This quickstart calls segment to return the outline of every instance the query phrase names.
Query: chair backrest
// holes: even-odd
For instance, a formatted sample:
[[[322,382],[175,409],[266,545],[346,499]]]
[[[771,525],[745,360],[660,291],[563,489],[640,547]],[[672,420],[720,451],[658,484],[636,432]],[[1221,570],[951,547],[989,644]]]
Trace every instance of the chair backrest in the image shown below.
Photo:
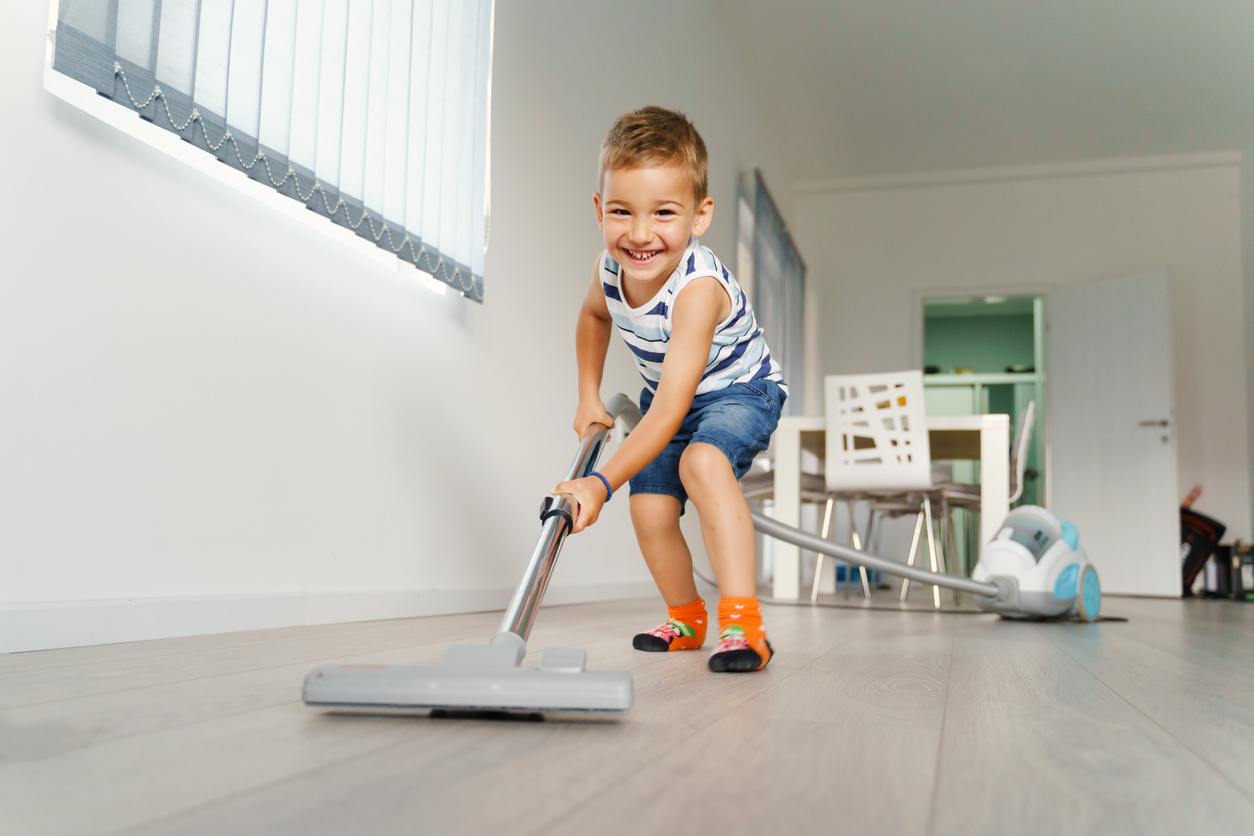
[[[1011,457],[1010,469],[1013,480],[1009,502],[1013,503],[1021,497],[1024,489],[1024,477],[1034,422],[1035,402],[1030,400],[1027,406],[1020,415],[1010,453]]]
[[[886,490],[918,490],[932,487],[929,438],[927,431],[922,372],[918,369],[893,373],[827,376],[825,380],[826,434],[826,484],[829,491]]]

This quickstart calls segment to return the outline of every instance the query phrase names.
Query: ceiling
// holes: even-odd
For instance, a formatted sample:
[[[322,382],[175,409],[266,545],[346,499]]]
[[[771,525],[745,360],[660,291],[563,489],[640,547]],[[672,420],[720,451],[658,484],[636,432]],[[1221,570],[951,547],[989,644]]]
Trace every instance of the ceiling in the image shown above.
[[[1254,0],[950,0],[943,2],[892,0],[714,0],[719,19],[757,79],[758,92],[778,127],[794,179],[858,176],[1237,149],[1254,141]]]

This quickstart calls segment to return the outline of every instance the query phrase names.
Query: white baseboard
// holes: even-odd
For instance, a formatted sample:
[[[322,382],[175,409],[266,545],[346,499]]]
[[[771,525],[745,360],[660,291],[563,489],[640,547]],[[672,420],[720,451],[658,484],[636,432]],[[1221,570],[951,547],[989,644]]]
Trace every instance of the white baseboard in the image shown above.
[[[336,592],[332,593],[287,593],[7,604],[0,604],[0,653],[6,653],[319,624],[377,620],[503,609],[514,590],[504,589]],[[657,595],[655,586],[648,582],[570,585],[553,587],[546,592],[545,603],[550,605]]]

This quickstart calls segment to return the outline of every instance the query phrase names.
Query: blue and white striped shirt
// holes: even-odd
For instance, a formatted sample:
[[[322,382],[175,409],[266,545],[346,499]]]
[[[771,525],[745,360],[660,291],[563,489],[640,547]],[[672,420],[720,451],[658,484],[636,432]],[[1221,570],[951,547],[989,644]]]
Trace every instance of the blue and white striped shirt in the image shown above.
[[[647,386],[656,393],[672,328],[671,314],[676,297],[692,280],[711,275],[723,284],[732,303],[732,313],[716,327],[705,370],[695,394],[699,395],[720,390],[732,384],[764,379],[775,381],[787,393],[780,365],[772,358],[749,301],[734,277],[710,250],[691,237],[678,267],[652,299],[637,308],[628,306],[621,290],[622,267],[604,250],[600,260],[600,277],[609,313],[635,359]]]

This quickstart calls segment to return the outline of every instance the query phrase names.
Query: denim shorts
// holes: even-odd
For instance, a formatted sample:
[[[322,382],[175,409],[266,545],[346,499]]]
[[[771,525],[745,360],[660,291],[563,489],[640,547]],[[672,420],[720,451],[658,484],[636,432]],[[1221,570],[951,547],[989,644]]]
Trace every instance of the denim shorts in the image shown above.
[[[699,442],[711,444],[723,452],[730,462],[738,480],[747,473],[755,457],[769,446],[770,437],[777,425],[786,394],[776,382],[764,379],[745,383],[734,383],[720,390],[695,396],[688,412],[675,436],[656,458],[630,479],[630,494],[660,494],[674,496],[680,500],[682,513],[688,497],[679,476],[679,460],[690,443]],[[640,408],[647,413],[653,399],[653,392],[646,387],[641,394]]]

